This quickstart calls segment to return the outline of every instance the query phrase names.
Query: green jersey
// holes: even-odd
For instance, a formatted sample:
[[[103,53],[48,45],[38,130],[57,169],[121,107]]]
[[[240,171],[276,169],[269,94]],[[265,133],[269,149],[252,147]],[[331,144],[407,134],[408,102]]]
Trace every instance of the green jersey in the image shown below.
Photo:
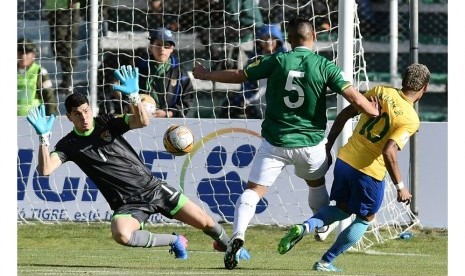
[[[313,146],[318,144],[324,139],[327,122],[326,109],[326,99],[327,87],[339,94],[351,83],[345,79],[341,70],[335,64],[306,47],[296,47],[292,51],[265,56],[248,66],[244,71],[249,80],[257,80],[267,78],[267,87],[265,95],[267,106],[261,133],[262,137],[274,146],[291,148]]]

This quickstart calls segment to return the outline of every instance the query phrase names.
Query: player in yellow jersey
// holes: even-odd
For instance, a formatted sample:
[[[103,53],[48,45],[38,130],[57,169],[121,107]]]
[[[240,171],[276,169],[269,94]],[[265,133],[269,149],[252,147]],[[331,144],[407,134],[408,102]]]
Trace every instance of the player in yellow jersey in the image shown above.
[[[301,224],[293,225],[287,233],[281,240],[278,246],[279,253],[283,254],[288,251],[307,234],[317,228],[345,219],[355,213],[356,218],[350,225],[339,234],[336,240],[320,260],[313,265],[313,270],[324,271],[342,271],[332,264],[333,260],[352,246],[362,237],[381,206],[384,193],[386,172],[389,174],[397,190],[397,201],[409,204],[411,197],[403,182],[399,167],[397,154],[406,144],[411,136],[419,129],[420,121],[413,104],[419,100],[427,89],[430,77],[430,73],[427,67],[421,64],[411,64],[405,71],[402,83],[402,89],[386,86],[378,86],[366,92],[365,97],[377,97],[381,109],[379,117],[370,117],[362,113],[360,119],[346,145],[339,149],[338,155],[334,169],[334,179],[329,199],[336,202],[336,206],[327,206],[322,208],[308,220]],[[338,114],[328,136],[326,147],[328,154],[347,121],[359,114],[353,106],[349,105]]]

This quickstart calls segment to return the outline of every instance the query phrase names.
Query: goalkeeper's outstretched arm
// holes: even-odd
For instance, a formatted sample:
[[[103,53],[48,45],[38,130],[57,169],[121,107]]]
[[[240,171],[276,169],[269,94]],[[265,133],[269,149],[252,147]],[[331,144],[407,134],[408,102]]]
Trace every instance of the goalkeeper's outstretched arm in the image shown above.
[[[49,175],[62,164],[61,160],[60,159],[56,153],[54,153],[50,154],[49,147],[49,145],[39,145],[38,165],[37,168],[38,173],[43,176],[47,176]]]
[[[42,103],[42,105],[35,107],[31,108],[28,113],[27,119],[34,128],[39,136],[39,145],[38,164],[37,169],[40,175],[50,175],[55,169],[59,167],[62,163],[58,155],[54,154],[51,155],[49,150],[50,142],[50,133],[55,119],[55,115],[53,114],[47,119],[45,112],[45,107]]]
[[[117,90],[126,95],[129,99],[133,113],[129,118],[129,127],[132,129],[146,127],[149,123],[149,119],[144,107],[141,101],[139,93],[139,71],[137,67],[127,66],[122,66],[113,72],[120,82],[120,84],[113,85],[113,89]]]

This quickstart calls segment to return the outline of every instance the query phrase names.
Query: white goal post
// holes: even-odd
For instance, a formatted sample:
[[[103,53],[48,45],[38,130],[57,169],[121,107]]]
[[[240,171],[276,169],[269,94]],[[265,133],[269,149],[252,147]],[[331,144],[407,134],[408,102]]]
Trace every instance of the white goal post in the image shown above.
[[[155,15],[164,21],[173,20],[177,24],[175,53],[181,63],[189,71],[197,58],[206,61],[213,57],[225,66],[243,66],[243,53],[256,54],[254,43],[257,39],[256,32],[261,24],[274,23],[281,25],[283,33],[290,16],[299,15],[309,16],[317,31],[317,41],[314,50],[341,66],[346,74],[352,74],[354,84],[362,93],[370,87],[367,72],[355,1],[340,0],[337,6],[333,0],[317,1],[254,0],[252,6],[239,12],[261,11],[263,19],[259,22],[224,25],[231,21],[215,22],[219,13],[234,18],[230,12],[215,9],[224,5],[227,0],[209,1],[163,1],[164,5],[160,11],[151,10],[147,0],[91,0],[84,4],[80,26],[80,35],[75,53],[79,61],[72,72],[76,82],[75,93],[87,93],[92,101],[94,109],[98,110],[107,99],[98,94],[103,85],[98,79],[106,67],[101,63],[107,55],[118,54],[133,60],[140,54],[147,54],[148,36]],[[243,190],[252,160],[260,141],[260,119],[224,117],[221,111],[232,107],[224,105],[225,99],[233,93],[244,93],[242,86],[192,80],[195,88],[195,107],[186,112],[187,118],[154,119],[148,128],[129,132],[126,137],[155,175],[178,187],[219,221],[232,224],[235,201]],[[40,177],[36,172],[38,140],[37,136],[24,117],[18,116],[17,199],[17,222],[23,224],[40,222],[44,223],[109,221],[111,210],[92,182],[73,164],[66,164],[50,177]],[[264,199],[259,202],[252,224],[278,225],[283,227],[306,220],[312,214],[307,202],[307,187],[303,181],[295,177],[291,168],[287,168],[279,177]],[[22,9],[18,9],[18,38],[26,37],[34,41],[37,47],[36,61],[47,69],[55,89],[60,85],[61,66],[51,53],[49,26],[45,17],[47,11],[40,0],[21,0]],[[374,243],[397,237],[399,233],[420,222],[404,205],[395,202],[395,192],[386,185],[385,203],[376,220],[360,244],[361,248],[367,248]],[[164,151],[162,140],[164,130],[174,123],[187,125],[193,130],[195,139],[194,151],[189,155],[178,157],[171,156]],[[64,113],[64,96],[58,93],[59,113],[55,122],[51,142],[51,147],[73,128]],[[344,104],[336,104],[341,98],[329,92],[327,114],[331,119]],[[227,37],[227,26],[238,32],[238,37],[242,32],[252,35],[231,41]],[[160,216],[151,216],[150,223],[178,223]],[[326,179],[329,191],[332,180],[332,167]],[[221,56],[214,55],[212,46],[218,46]],[[351,26],[350,30],[341,27],[341,16],[347,21],[342,26]],[[211,3],[204,6],[197,6],[201,2]],[[343,136],[350,135],[350,129]]]

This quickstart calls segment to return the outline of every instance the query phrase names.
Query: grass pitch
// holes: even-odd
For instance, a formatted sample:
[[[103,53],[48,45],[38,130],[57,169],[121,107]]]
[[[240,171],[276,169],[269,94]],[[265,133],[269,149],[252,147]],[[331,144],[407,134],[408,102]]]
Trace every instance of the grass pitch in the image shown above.
[[[136,248],[121,246],[112,240],[110,230],[110,225],[106,223],[77,223],[47,224],[36,223],[27,225],[17,224],[17,275],[192,275],[317,275],[336,274],[311,271],[311,267],[331,245],[335,237],[331,234],[325,242],[316,242],[310,234],[284,256],[277,253],[277,244],[288,228],[265,226],[248,227],[245,246],[250,251],[252,259],[248,261],[241,261],[235,270],[226,270],[223,265],[223,253],[215,252],[212,248],[212,240],[201,231],[189,226],[149,226],[148,230],[160,233],[176,232],[185,235],[188,239],[189,260],[178,260],[168,253],[168,247],[146,248]],[[447,264],[448,234],[446,230],[429,229],[413,230],[414,238],[407,240],[395,239],[373,246],[366,252],[347,252],[336,259],[334,265],[343,268],[343,273],[335,273],[340,275],[448,275]],[[231,234],[231,225],[225,225],[227,232]]]

